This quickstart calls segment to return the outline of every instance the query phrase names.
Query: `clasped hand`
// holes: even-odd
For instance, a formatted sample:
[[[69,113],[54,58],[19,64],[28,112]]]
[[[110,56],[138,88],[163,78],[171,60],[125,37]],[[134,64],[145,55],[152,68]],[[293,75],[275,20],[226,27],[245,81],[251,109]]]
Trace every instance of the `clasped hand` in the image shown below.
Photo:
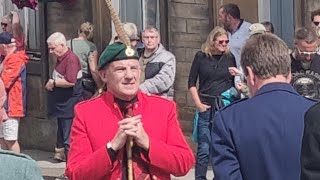
[[[111,142],[112,144],[112,148],[117,151],[118,150],[122,148],[125,144],[128,137],[132,137],[135,143],[142,148],[146,150],[150,149],[149,148],[149,138],[144,129],[141,120],[141,115],[137,115],[137,116],[126,118],[118,122],[119,126],[118,130],[115,136]]]

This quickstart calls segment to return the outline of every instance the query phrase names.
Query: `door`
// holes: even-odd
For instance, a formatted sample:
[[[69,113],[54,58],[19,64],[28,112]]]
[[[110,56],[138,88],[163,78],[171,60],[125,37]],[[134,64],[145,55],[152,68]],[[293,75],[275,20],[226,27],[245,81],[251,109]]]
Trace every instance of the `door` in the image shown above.
[[[293,47],[294,30],[295,26],[294,5],[294,2],[291,0],[281,0],[283,1],[275,0],[270,0],[270,12],[271,22],[273,23],[275,30],[275,34],[276,34],[286,42],[290,49],[291,48]]]

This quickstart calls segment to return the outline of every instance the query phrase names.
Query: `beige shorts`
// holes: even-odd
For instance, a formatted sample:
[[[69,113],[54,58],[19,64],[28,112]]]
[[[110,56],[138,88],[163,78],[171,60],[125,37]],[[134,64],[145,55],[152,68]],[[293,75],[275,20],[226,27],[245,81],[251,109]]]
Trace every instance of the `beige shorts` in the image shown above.
[[[1,123],[0,124],[0,138],[3,138],[8,141],[14,141],[18,139],[18,131],[20,118],[13,118],[9,117],[7,120]]]

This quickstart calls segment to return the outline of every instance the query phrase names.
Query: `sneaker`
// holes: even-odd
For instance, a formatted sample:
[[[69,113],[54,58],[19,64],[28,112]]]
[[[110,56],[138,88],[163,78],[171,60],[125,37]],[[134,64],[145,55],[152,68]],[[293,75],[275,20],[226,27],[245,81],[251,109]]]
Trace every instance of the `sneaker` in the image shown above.
[[[65,162],[66,161],[65,157],[64,148],[55,148],[55,152],[53,158],[53,159],[61,162]]]
[[[54,179],[57,180],[68,180],[67,176],[64,174],[62,174],[62,175]]]

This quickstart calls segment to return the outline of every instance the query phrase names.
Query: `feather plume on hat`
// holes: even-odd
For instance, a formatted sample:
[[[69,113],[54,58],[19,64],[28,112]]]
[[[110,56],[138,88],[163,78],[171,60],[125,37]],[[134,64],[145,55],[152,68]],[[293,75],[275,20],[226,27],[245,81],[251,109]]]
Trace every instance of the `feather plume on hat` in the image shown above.
[[[131,43],[129,37],[128,37],[126,32],[122,25],[122,24],[118,15],[114,8],[113,8],[111,0],[105,0],[108,7],[110,11],[110,15],[115,27],[115,29],[117,33],[120,40],[127,46],[126,53],[129,57],[130,56],[135,53],[131,47]]]

